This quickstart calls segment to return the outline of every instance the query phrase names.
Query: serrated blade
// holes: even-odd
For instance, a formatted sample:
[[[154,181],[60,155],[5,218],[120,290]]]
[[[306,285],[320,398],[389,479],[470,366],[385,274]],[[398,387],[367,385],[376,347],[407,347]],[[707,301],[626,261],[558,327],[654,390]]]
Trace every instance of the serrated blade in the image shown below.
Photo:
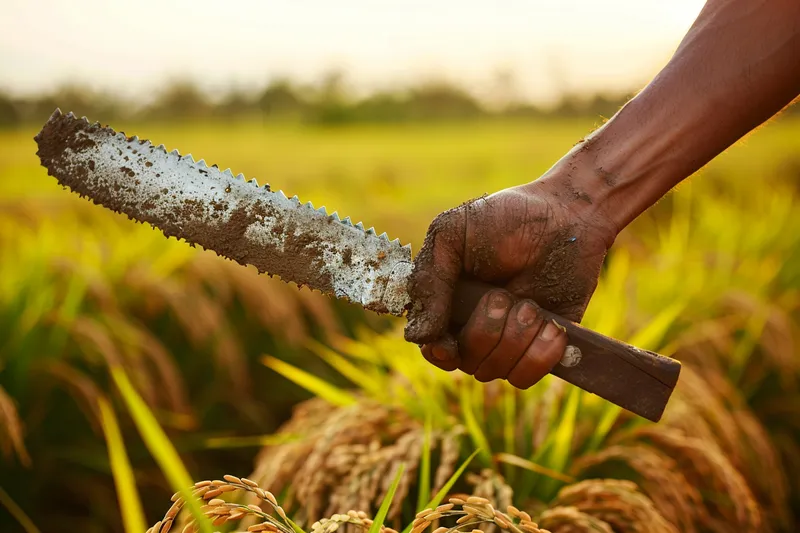
[[[302,204],[296,196],[289,198],[281,191],[272,192],[268,185],[260,188],[257,183],[205,163],[138,139],[56,110],[35,138],[41,163],[61,184],[101,205],[157,227],[167,236],[173,236],[214,251],[243,265],[253,264],[259,271],[357,303],[373,311],[401,316],[409,301],[406,286],[412,267],[410,247],[363,229],[361,224],[353,225],[348,216],[343,222],[336,213],[328,215],[325,208],[315,209],[311,203]]]

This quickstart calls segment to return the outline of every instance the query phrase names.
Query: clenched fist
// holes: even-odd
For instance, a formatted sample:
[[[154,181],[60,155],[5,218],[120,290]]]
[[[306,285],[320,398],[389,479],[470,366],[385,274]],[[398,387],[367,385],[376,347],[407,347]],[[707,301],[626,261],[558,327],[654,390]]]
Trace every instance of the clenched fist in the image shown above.
[[[422,248],[416,259],[409,290],[415,305],[409,312],[405,340],[420,344],[424,358],[448,372],[457,368],[483,382],[504,378],[518,388],[527,388],[536,383],[559,362],[566,346],[566,335],[558,325],[541,319],[538,312],[540,306],[573,321],[579,321],[596,286],[602,262],[616,235],[611,225],[588,209],[592,199],[582,201],[568,190],[559,190],[545,180],[509,189],[472,201],[439,215],[431,225]],[[465,326],[458,333],[449,330],[453,290],[459,278],[476,279],[499,287],[485,294]]]

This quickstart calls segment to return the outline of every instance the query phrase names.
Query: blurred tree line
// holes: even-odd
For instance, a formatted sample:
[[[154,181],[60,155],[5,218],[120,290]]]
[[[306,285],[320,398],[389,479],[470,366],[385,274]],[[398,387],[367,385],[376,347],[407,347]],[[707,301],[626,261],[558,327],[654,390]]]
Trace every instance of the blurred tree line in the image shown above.
[[[403,90],[374,92],[360,98],[347,88],[344,78],[340,73],[331,73],[314,86],[304,86],[287,79],[279,79],[260,90],[252,91],[233,89],[214,99],[191,82],[181,81],[170,83],[148,104],[135,104],[109,94],[91,90],[78,85],[63,86],[49,94],[16,98],[0,91],[0,127],[12,127],[28,124],[41,124],[57,106],[105,123],[118,120],[167,121],[203,120],[216,117],[233,118],[261,117],[271,121],[290,120],[316,124],[333,125],[348,123],[459,120],[492,117],[611,117],[634,93],[581,95],[564,94],[555,106],[537,106],[517,98],[509,80],[496,91],[500,101],[489,103],[480,100],[458,85],[444,81],[429,81]],[[792,112],[797,112],[799,106],[793,106]]]

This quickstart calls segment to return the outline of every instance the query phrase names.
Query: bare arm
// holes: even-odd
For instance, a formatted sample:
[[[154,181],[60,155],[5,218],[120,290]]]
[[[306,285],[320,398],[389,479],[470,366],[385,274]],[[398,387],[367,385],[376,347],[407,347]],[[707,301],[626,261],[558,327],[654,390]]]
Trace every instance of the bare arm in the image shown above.
[[[709,0],[668,64],[643,91],[626,105],[607,123],[566,156],[579,164],[582,171],[575,174],[573,186],[590,197],[620,231],[677,184],[697,170],[748,132],[778,112],[800,93],[800,3],[796,0]]]
[[[779,111],[800,93],[800,0],[709,0],[671,60],[649,85],[607,123],[575,147],[539,179],[443,213],[433,222],[417,259],[409,288],[416,306],[410,310],[406,339],[421,344],[424,357],[446,371],[458,368],[482,381],[504,379],[524,389],[539,381],[558,362],[566,344],[566,334],[537,317],[537,304],[572,320],[580,321],[596,285],[603,259],[618,232],[676,185],[748,132]],[[487,294],[459,333],[448,332],[453,286],[460,277],[474,277],[502,288]]]

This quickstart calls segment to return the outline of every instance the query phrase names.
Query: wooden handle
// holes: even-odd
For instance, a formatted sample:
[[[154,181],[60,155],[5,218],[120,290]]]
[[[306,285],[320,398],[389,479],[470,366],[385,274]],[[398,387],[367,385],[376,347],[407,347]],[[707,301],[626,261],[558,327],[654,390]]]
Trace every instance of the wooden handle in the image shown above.
[[[566,381],[636,414],[655,422],[659,421],[679,377],[681,366],[678,361],[627,344],[592,331],[541,308],[540,313],[546,320],[554,319],[567,330],[569,345],[562,360],[550,373]],[[481,282],[462,280],[457,285],[454,292],[451,324],[460,328],[466,323],[483,295],[496,287]]]

